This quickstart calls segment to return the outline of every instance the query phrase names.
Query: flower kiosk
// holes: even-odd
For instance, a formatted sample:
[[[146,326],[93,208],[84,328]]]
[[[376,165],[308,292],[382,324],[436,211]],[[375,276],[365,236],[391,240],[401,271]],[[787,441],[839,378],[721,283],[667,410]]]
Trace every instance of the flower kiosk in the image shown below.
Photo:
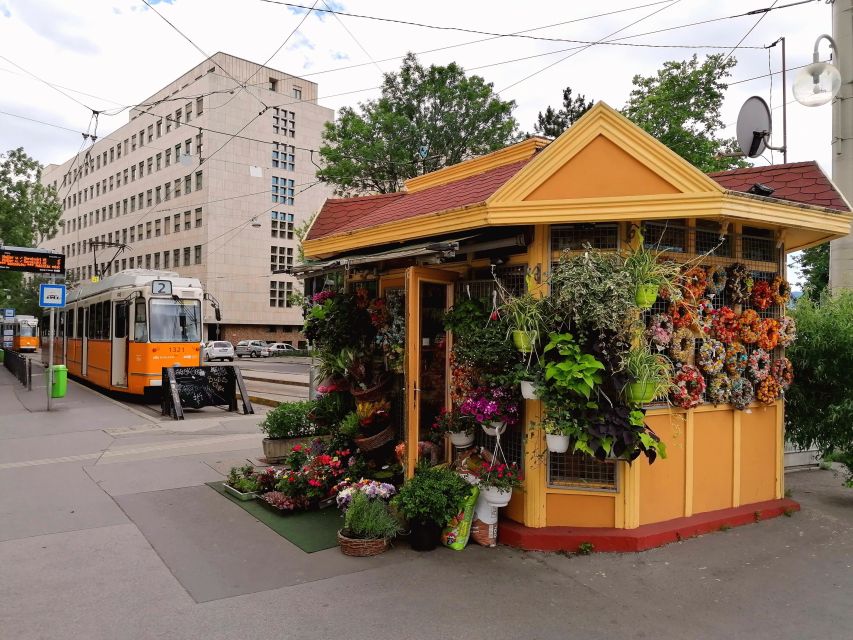
[[[398,395],[389,405],[398,418],[392,431],[409,477],[421,459],[461,460],[476,447],[496,454],[493,471],[517,486],[502,514],[499,536],[503,542],[531,549],[635,550],[797,509],[796,503],[783,497],[784,392],[796,375],[783,352],[797,332],[786,312],[791,290],[785,280],[785,254],[848,234],[851,220],[848,205],[814,162],[704,174],[601,102],[555,141],[534,137],[498,151],[407,181],[401,193],[327,200],[304,241],[306,263],[299,267],[309,298],[322,305],[335,290],[362,297],[379,321],[376,339]]]

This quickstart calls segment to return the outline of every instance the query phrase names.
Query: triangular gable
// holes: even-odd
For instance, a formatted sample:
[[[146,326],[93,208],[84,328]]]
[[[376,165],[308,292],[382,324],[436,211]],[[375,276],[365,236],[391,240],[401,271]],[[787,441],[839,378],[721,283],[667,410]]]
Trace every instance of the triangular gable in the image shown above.
[[[572,126],[545,149],[489,199],[489,204],[510,202],[617,197],[625,196],[694,193],[722,193],[720,185],[603,102],[599,102]]]

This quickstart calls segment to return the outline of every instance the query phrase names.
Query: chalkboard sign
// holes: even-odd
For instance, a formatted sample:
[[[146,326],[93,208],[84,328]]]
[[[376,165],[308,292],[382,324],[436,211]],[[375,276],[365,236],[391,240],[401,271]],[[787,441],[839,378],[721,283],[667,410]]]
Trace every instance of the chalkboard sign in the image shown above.
[[[245,415],[254,413],[239,367],[210,365],[201,367],[163,367],[162,372],[163,384],[162,388],[161,409],[162,415],[170,415],[175,419],[184,419],[184,408],[198,409],[209,406],[221,407],[226,406],[228,411],[237,411],[236,391],[239,388]]]

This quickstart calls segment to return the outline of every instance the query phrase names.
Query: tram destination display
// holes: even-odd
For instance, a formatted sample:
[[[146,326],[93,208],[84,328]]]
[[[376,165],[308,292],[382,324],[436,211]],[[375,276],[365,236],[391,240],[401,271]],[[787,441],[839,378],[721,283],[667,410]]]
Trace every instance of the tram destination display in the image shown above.
[[[65,258],[64,254],[54,252],[41,249],[14,247],[0,247],[0,271],[11,271],[59,275],[65,273]]]

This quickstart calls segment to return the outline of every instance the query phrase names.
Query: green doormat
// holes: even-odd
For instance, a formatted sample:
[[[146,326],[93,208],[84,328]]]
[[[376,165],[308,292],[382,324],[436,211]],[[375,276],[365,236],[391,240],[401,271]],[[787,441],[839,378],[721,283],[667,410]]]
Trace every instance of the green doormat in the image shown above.
[[[342,527],[343,521],[338,510],[334,507],[313,511],[301,511],[286,515],[279,515],[269,510],[257,500],[241,501],[226,493],[223,487],[224,481],[205,483],[274,531],[307,553],[311,553],[335,547],[337,543],[336,533]]]

